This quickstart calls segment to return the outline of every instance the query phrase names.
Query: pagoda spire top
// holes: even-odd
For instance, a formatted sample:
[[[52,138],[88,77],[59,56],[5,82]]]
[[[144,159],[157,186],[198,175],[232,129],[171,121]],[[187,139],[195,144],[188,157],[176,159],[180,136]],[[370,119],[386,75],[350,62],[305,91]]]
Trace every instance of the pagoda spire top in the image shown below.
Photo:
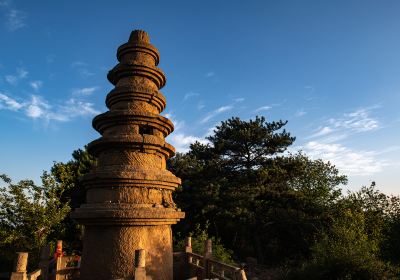
[[[148,33],[142,30],[135,30],[131,32],[128,42],[137,42],[150,43],[150,39]]]

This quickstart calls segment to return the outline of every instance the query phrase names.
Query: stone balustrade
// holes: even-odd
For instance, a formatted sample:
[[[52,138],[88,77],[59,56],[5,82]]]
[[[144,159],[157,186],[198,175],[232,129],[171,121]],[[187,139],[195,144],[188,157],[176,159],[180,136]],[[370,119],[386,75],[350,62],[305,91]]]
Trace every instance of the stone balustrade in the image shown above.
[[[214,260],[212,254],[212,243],[211,239],[205,241],[204,248],[204,256],[192,252],[192,246],[191,237],[187,237],[186,240],[185,252],[186,264],[186,279],[210,279],[233,280],[247,280],[246,275],[244,269]]]
[[[209,279],[232,280],[247,280],[245,271],[241,268],[214,260],[212,254],[212,242],[210,239],[205,241],[204,246],[204,255],[194,253],[192,249],[192,242],[191,237],[187,237],[184,252],[174,252],[174,266],[177,266],[174,270],[174,280],[205,280]],[[24,252],[17,253],[17,259],[14,272],[12,272],[10,280],[34,280],[38,279],[45,280],[55,279],[56,280],[79,279],[80,267],[80,261],[79,256],[66,256],[63,254],[62,241],[58,241],[54,256],[50,254],[50,246],[46,245],[41,251],[39,269],[27,274],[28,253]],[[129,278],[123,280],[147,280],[151,279],[146,272],[146,252],[143,248],[134,251],[133,275]],[[116,280],[122,279],[112,279]]]

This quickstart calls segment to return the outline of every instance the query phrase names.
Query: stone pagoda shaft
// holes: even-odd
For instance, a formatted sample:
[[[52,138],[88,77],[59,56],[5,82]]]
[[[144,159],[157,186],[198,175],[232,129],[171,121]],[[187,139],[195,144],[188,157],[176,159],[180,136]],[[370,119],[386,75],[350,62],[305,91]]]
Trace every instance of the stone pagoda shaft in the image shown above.
[[[138,30],[132,32],[128,42],[119,47],[117,53],[118,64],[109,72],[107,78],[115,87],[106,97],[107,112],[93,118],[93,127],[103,136],[89,144],[88,151],[97,158],[97,166],[81,179],[86,189],[86,203],[73,212],[73,217],[85,226],[84,233],[81,269],[81,280],[98,279],[96,280],[123,279],[133,276],[135,250],[142,249],[146,250],[146,270],[148,275],[157,280],[172,280],[173,258],[171,225],[184,217],[184,213],[177,209],[172,199],[172,191],[180,184],[180,180],[166,169],[166,160],[174,154],[174,147],[165,142],[165,137],[173,131],[173,123],[168,119],[159,115],[166,107],[166,100],[159,90],[165,85],[166,79],[164,74],[157,66],[159,62],[159,52],[149,41],[147,33]]]

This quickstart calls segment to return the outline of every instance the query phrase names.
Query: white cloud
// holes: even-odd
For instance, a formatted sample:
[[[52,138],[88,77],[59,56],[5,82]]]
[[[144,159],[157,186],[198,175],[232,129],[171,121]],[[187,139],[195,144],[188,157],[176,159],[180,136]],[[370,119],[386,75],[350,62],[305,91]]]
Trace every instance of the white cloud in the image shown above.
[[[87,96],[92,94],[97,90],[100,88],[96,86],[92,87],[87,87],[75,89],[72,90],[72,94],[74,95]]]
[[[206,132],[203,136],[204,138],[209,136],[214,135],[214,131],[215,131],[217,126],[221,124],[219,123],[215,123],[215,125],[208,128]]]
[[[331,127],[327,126],[323,126],[325,127],[320,127],[316,132],[309,137],[307,138],[314,138],[324,136],[333,132],[334,131]]]
[[[4,94],[0,93],[0,109],[6,109],[14,111],[16,111],[20,109],[24,106],[24,104],[19,102],[12,98]]]
[[[197,141],[204,144],[207,143],[207,140],[191,135],[189,135],[183,131],[185,127],[185,125],[184,121],[177,120],[172,113],[166,113],[164,116],[172,121],[174,125],[174,132],[170,135],[168,136],[167,141],[169,142],[175,147],[176,151],[184,153],[188,151],[189,151],[190,144],[191,144]]]
[[[301,109],[299,110],[295,113],[296,118],[297,117],[301,117],[307,114],[306,110],[305,112],[304,109]]]
[[[206,78],[209,78],[215,76],[215,72],[211,71],[209,73],[208,71],[205,75]]]
[[[174,125],[174,131],[176,132],[184,128],[185,124],[185,122],[183,121],[177,120],[173,114],[171,113],[166,113],[164,116],[170,120]]]
[[[220,107],[215,110],[208,113],[206,115],[200,122],[202,124],[203,124],[209,121],[209,120],[222,113],[230,110],[234,108],[233,107],[232,105],[227,105],[229,106],[224,106]]]
[[[85,68],[80,68],[82,69],[78,69],[78,73],[83,77],[89,77],[94,75],[94,73],[89,71],[89,70]]]
[[[16,71],[17,72],[13,75],[6,75],[5,77],[5,81],[10,84],[15,86],[15,85],[19,84],[18,83],[21,79],[25,79],[28,75],[28,71],[27,71],[23,68],[17,68]]]
[[[200,96],[199,95],[199,94],[194,92],[190,92],[186,94],[185,95],[183,100],[185,101],[192,97]]]
[[[256,113],[261,111],[265,111],[270,109],[273,107],[271,106],[264,106],[257,108],[254,112]]]
[[[376,130],[380,128],[380,124],[378,120],[370,116],[370,108],[363,108],[353,112],[344,114],[338,118],[332,118],[327,121],[310,136],[308,138],[313,138],[324,137],[323,142],[327,142],[328,138],[331,143],[333,138],[337,140],[342,139],[347,137],[352,134],[364,132],[372,131]]]
[[[16,85],[18,80],[16,76],[12,75],[6,75],[5,77],[5,81],[12,85]]]
[[[38,80],[34,81],[32,81],[30,82],[30,86],[36,91],[37,91],[42,87],[43,83],[42,81]]]
[[[80,116],[86,116],[95,115],[100,113],[98,110],[94,109],[94,104],[92,103],[82,101],[71,98],[67,101],[65,105],[60,107],[59,114],[60,114],[64,115],[66,119],[68,119]]]
[[[48,114],[49,109],[51,108],[50,105],[39,96],[32,95],[31,100],[28,104],[26,108],[26,115],[31,118],[34,119],[40,118],[42,117],[46,117]]]
[[[19,102],[12,98],[4,94],[0,93],[0,109],[6,109],[23,113],[27,117],[35,120],[39,119],[43,120],[47,123],[50,121],[63,121],[61,122],[69,121],[77,117],[95,115],[101,113],[93,107],[95,104],[72,98],[59,104],[50,105],[48,101],[37,95],[32,95],[30,100],[21,102]]]
[[[7,22],[6,20],[6,25],[9,31],[15,31],[26,26],[25,21],[27,17],[27,14],[24,12],[19,10],[13,9],[11,9],[6,16]]]
[[[198,111],[199,110],[202,110],[205,106],[203,102],[199,102],[197,106]]]
[[[89,71],[88,68],[88,64],[85,62],[80,61],[76,61],[72,63],[71,62],[71,67],[76,69],[79,74],[84,78],[95,75],[94,74],[94,73]]]
[[[17,70],[17,74],[20,79],[26,78],[28,74],[28,70],[27,72],[26,70],[22,68],[18,68]]]
[[[190,135],[187,135],[181,132],[179,133],[174,133],[169,136],[168,139],[178,152],[180,152],[184,153],[189,151],[190,144],[191,144],[197,141],[203,144],[207,144],[209,142],[205,139],[204,139]]]
[[[373,131],[379,129],[380,125],[379,121],[371,116],[371,110],[378,107],[374,107],[358,109],[352,112],[343,114],[337,118],[332,118],[326,121],[306,139],[313,139],[300,148],[304,150],[307,154],[313,158],[320,158],[333,164],[343,173],[352,176],[360,176],[376,174],[382,171],[384,167],[388,165],[388,161],[381,157],[382,152],[370,150],[366,151],[353,148],[340,143],[340,141],[358,133]]]
[[[244,98],[238,98],[234,99],[234,102],[238,102],[236,103],[242,102],[246,99]]]
[[[362,132],[374,130],[378,129],[380,124],[377,120],[370,117],[369,114],[369,109],[363,108],[351,113],[345,114],[342,118],[336,119],[329,119],[329,123],[336,128],[340,128],[349,129],[356,132]]]
[[[351,176],[358,175],[363,176],[375,174],[382,171],[384,167],[389,163],[385,161],[377,158],[378,153],[374,151],[365,151],[355,150],[336,143],[331,144],[314,141],[309,141],[304,147],[300,147],[313,159],[320,159],[331,162],[333,164],[343,173]]]

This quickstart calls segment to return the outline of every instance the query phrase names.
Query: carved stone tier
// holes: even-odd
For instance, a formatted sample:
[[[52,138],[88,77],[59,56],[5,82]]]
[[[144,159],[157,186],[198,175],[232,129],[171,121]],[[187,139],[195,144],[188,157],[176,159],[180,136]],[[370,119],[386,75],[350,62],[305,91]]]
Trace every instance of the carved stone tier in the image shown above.
[[[113,205],[113,203],[108,204],[102,203],[104,204],[94,204],[86,205],[78,210],[75,217],[79,217],[81,221],[84,221],[86,225],[143,225],[147,226],[152,225],[163,225],[174,224],[183,217],[181,213],[173,210],[174,209],[165,209],[162,205],[158,205],[159,208],[155,208],[150,204],[138,204],[134,206],[127,204],[123,204]]]
[[[107,95],[106,100],[106,106],[110,109],[126,109],[130,106],[134,105],[133,101],[141,102],[144,104],[149,104],[154,106],[158,113],[162,112],[165,108],[166,104],[166,100],[163,94],[156,90],[135,86],[120,86],[114,89]]]
[[[172,193],[182,181],[166,169],[166,160],[175,154],[175,148],[164,140],[174,129],[172,122],[159,114],[165,109],[166,99],[158,90],[165,85],[166,79],[164,73],[157,67],[160,58],[158,50],[150,44],[148,34],[142,31],[133,31],[128,42],[118,48],[117,55],[119,62],[106,77],[116,87],[106,96],[106,104],[110,111],[100,114],[93,119],[93,127],[103,136],[88,145],[88,152],[97,158],[97,164],[89,173],[82,177],[82,183],[86,189],[86,203],[73,212],[73,217],[85,226],[84,247],[81,268],[81,280],[98,279],[126,279],[132,277],[135,250],[146,249],[146,268],[151,279],[172,280],[172,237],[171,226],[185,216],[176,206],[172,198]]]

